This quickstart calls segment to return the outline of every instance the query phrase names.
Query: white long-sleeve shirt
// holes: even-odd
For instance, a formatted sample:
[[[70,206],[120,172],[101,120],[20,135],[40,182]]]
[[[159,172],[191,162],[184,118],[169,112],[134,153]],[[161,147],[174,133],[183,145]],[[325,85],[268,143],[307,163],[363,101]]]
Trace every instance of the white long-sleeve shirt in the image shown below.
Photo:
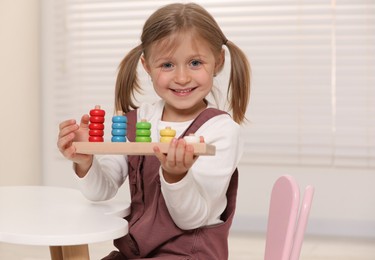
[[[226,192],[232,175],[239,162],[242,152],[242,143],[240,139],[240,127],[227,113],[210,119],[201,126],[194,135],[203,136],[206,143],[216,146],[216,156],[200,156],[189,170],[185,177],[179,182],[170,184],[165,181],[160,169],[161,190],[169,212],[176,225],[182,229],[193,229],[199,227],[221,223],[220,216],[226,207]],[[79,179],[81,191],[88,199],[97,201],[110,199],[116,194],[118,189],[126,180],[128,173],[126,155],[106,155],[102,156],[94,156],[93,164],[85,177]],[[144,104],[138,110],[138,121],[145,119],[152,124],[152,142],[159,142],[159,131],[170,125],[176,132],[176,138],[182,134],[192,121],[184,122],[166,122],[161,120],[164,104],[163,100],[152,105]]]

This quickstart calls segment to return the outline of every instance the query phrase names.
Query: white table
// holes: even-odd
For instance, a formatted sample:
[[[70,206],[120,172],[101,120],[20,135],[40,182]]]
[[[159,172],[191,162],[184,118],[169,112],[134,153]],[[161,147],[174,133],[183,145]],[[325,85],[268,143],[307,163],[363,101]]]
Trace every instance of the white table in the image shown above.
[[[51,258],[55,260],[62,259],[89,259],[88,246],[89,243],[101,242],[115,239],[124,236],[128,230],[128,222],[122,218],[130,214],[130,204],[127,202],[123,202],[111,200],[106,202],[92,202],[84,198],[80,191],[73,189],[57,187],[41,186],[12,186],[8,187],[0,187],[0,242],[30,245],[43,245],[50,246]]]

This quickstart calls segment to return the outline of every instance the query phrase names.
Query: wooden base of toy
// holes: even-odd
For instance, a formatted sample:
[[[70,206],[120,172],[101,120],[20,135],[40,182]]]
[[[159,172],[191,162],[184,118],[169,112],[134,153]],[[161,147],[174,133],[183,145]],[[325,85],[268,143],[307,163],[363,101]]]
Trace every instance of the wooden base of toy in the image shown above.
[[[158,146],[162,153],[167,153],[170,145],[169,143],[151,143],[129,142],[74,142],[73,144],[75,147],[77,153],[86,154],[115,154],[138,155],[154,155],[153,147]],[[203,143],[190,143],[194,148],[194,155],[203,155],[210,156],[215,155],[216,150],[215,146]]]

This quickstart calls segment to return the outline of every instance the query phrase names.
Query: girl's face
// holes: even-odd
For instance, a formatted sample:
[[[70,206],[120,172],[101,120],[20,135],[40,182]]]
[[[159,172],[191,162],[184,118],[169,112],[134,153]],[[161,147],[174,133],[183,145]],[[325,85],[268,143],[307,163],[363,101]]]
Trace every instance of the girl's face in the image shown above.
[[[165,121],[185,121],[193,119],[202,111],[207,107],[204,99],[209,93],[213,86],[213,78],[224,59],[224,51],[215,57],[207,42],[201,39],[194,38],[192,33],[177,35],[179,43],[172,50],[161,43],[152,46],[149,54],[146,60],[143,56],[141,60],[144,67],[151,77],[155,91],[165,102],[165,106],[162,119]]]

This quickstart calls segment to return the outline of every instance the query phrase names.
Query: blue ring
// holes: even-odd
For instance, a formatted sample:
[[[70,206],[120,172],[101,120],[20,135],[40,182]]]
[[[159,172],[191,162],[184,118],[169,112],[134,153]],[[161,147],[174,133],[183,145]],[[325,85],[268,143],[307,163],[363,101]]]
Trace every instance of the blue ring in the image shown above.
[[[125,116],[113,116],[112,118],[112,122],[115,123],[126,123],[127,121],[127,117]]]
[[[112,129],[126,129],[127,127],[127,123],[112,123]]]
[[[127,138],[126,140],[126,137],[122,136],[113,136],[111,139],[112,142],[126,142]]]
[[[111,133],[113,137],[114,136],[126,136],[127,132],[125,129],[112,129]]]

